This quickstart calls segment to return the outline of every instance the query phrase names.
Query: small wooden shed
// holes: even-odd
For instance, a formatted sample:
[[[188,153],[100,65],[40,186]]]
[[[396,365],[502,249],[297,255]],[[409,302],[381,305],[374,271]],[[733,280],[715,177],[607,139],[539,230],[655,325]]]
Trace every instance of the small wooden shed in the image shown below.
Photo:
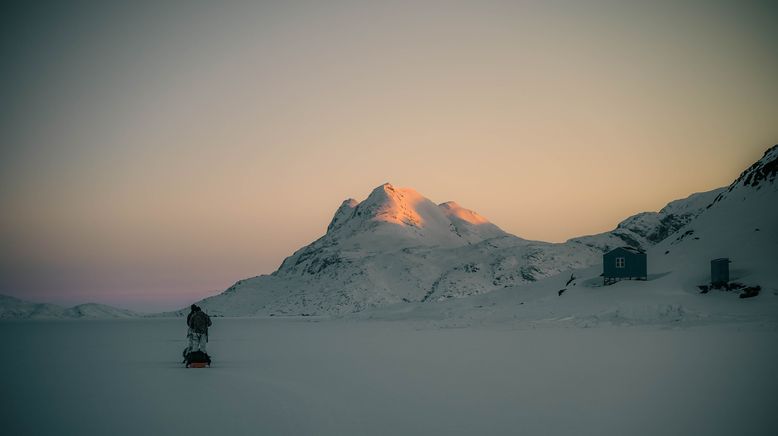
[[[631,247],[619,247],[603,255],[603,276],[605,285],[609,285],[621,280],[647,280],[647,257],[645,251]]]
[[[726,285],[729,281],[729,264],[731,261],[727,258],[720,258],[711,260],[711,285],[716,286]]]

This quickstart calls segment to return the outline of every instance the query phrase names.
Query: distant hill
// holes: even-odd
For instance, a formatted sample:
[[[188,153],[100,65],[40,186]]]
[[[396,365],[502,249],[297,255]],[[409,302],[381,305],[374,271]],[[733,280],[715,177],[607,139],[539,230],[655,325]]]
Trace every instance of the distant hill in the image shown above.
[[[91,303],[83,304],[67,308],[53,304],[28,302],[14,297],[0,295],[0,319],[9,320],[32,319],[107,319],[130,318],[140,316],[137,313],[127,310],[99,304]]]

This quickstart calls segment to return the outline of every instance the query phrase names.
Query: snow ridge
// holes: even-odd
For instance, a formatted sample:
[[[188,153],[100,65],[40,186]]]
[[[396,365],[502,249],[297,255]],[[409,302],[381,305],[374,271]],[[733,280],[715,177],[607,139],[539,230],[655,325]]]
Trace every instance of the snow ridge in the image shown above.
[[[643,212],[629,217],[618,224],[615,230],[601,234],[572,238],[567,242],[580,243],[603,251],[607,251],[620,246],[627,246],[642,249],[648,248],[662,241],[688,224],[701,214],[717,196],[724,192],[725,188],[720,188],[709,191],[693,194],[686,198],[670,202],[658,212]]]
[[[772,187],[772,189],[776,189],[775,180],[778,173],[778,143],[766,151],[761,159],[742,172],[740,176],[724,191],[717,195],[708,207],[710,207],[733,193],[737,193],[743,189],[751,189],[760,190],[764,186]]]

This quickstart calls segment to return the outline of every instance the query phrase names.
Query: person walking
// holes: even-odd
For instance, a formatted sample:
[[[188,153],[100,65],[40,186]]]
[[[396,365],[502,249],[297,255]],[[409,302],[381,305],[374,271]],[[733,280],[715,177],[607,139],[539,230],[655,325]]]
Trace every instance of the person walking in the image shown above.
[[[210,317],[198,306],[194,304],[190,307],[190,312],[187,316],[187,322],[188,330],[187,335],[188,341],[188,345],[184,352],[185,362],[188,365],[193,362],[205,361],[210,365],[210,358],[207,353],[206,346],[208,339],[208,331],[212,323]]]

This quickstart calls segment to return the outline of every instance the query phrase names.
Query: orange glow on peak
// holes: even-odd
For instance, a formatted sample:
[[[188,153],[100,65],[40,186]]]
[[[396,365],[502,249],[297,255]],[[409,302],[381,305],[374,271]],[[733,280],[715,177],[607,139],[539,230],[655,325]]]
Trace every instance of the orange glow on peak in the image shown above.
[[[461,220],[474,225],[489,223],[489,221],[484,217],[473,211],[462,207],[457,203],[453,201],[446,202],[439,205],[446,215],[450,217],[453,216]]]
[[[375,190],[371,197],[378,195],[382,198],[376,198],[376,200],[381,202],[375,214],[374,220],[402,225],[409,225],[417,227],[423,227],[424,221],[420,214],[416,211],[416,206],[420,203],[426,200],[423,196],[414,190],[409,188],[395,188],[390,183],[386,183]]]

